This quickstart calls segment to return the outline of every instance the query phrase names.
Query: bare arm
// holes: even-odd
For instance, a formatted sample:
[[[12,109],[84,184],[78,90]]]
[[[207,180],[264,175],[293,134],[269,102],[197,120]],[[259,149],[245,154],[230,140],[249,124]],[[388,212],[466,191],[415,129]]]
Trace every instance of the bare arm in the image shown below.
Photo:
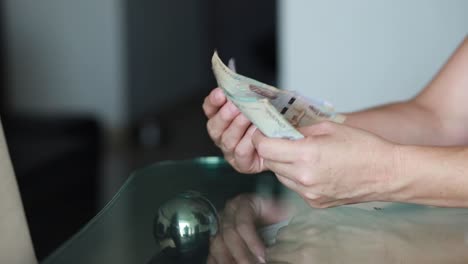
[[[346,124],[367,130],[396,143],[422,145],[461,145],[468,144],[468,36],[436,76],[422,92],[413,99],[403,102],[391,104],[349,114]]]
[[[468,36],[440,71],[424,90],[413,99],[403,102],[386,105],[350,114],[347,124],[370,131],[387,139],[405,145],[397,145],[399,165],[395,167],[389,189],[393,201],[408,202],[444,206],[455,206],[468,207],[468,146],[468,91]]]
[[[297,141],[267,138],[258,131],[253,134],[254,146],[265,167],[273,171],[281,182],[304,198],[309,205],[322,208],[344,204],[374,201],[406,202],[444,206],[468,207],[468,39],[463,42],[432,82],[414,99],[350,114],[345,126],[333,123],[322,123],[300,129],[304,139]]]
[[[1,122],[0,123],[0,263],[37,263],[24,213],[20,195],[18,191],[16,180],[8,152],[8,150],[3,133]]]
[[[455,207],[463,207],[468,208],[468,147],[428,147],[421,146],[399,145],[398,150],[399,164],[393,172],[394,174],[392,182],[389,187],[391,200],[396,201],[440,206]]]

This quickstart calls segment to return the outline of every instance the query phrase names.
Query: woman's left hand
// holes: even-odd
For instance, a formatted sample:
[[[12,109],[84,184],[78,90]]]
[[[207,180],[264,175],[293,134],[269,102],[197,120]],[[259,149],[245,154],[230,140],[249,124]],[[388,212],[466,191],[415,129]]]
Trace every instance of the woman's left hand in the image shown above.
[[[264,166],[275,173],[280,181],[286,186],[299,194],[311,207],[324,208],[346,204],[373,201],[392,201],[391,195],[401,187],[396,179],[399,166],[398,151],[398,146],[375,135],[365,131],[348,126],[329,122],[323,122],[318,124],[298,129],[306,138],[299,140],[275,139],[266,137],[258,130],[254,133],[252,141],[260,157],[264,159]]]

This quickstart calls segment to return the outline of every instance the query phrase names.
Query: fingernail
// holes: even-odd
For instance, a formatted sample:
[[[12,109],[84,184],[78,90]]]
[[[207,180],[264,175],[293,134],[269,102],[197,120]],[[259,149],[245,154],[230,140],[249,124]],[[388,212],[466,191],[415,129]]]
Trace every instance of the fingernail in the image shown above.
[[[257,256],[258,259],[260,263],[266,263],[265,259],[261,256]]]

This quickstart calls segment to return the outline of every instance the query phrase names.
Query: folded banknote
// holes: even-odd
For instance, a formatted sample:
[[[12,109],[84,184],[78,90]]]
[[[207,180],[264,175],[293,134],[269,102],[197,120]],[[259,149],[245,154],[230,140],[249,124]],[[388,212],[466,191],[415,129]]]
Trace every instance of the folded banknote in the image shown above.
[[[213,71],[219,87],[221,87],[228,99],[263,133],[269,137],[277,138],[300,139],[304,136],[295,128],[311,125],[318,122],[327,120],[335,122],[341,123],[345,120],[345,116],[336,113],[332,105],[326,101],[306,98],[293,91],[282,90],[247,77],[238,74],[223,63],[216,52],[215,52],[212,58],[212,63]]]

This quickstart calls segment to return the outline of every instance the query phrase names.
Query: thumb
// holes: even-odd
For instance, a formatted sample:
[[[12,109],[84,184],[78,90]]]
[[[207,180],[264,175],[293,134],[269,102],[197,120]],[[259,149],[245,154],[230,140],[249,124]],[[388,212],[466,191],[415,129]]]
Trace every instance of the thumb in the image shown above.
[[[299,132],[306,136],[319,136],[328,135],[333,133],[338,129],[339,125],[339,124],[332,122],[328,121],[324,121],[312,125],[310,126],[302,127],[298,128]]]

